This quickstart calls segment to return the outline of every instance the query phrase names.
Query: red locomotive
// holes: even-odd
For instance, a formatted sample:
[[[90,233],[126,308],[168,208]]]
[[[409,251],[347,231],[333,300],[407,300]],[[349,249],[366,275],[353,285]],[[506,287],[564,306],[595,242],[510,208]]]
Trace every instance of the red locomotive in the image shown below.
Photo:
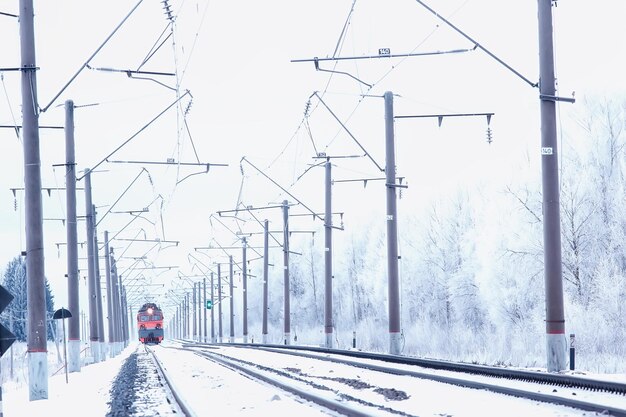
[[[145,303],[139,310],[137,315],[138,337],[140,342],[145,344],[150,343],[158,344],[164,339],[163,320],[163,314],[161,309],[154,303]]]

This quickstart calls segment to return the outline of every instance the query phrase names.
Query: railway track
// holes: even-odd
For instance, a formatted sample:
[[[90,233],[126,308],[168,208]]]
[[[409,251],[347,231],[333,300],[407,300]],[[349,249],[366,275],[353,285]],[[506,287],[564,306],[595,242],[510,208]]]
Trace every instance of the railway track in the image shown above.
[[[390,414],[413,415],[402,408],[389,408],[389,400],[395,395],[402,397],[403,393],[390,387],[381,387],[357,378],[342,380],[304,372],[300,369],[287,366],[278,369],[258,362],[257,355],[246,355],[245,350],[263,351],[269,355],[282,355],[352,367],[358,369],[417,380],[427,380],[479,390],[483,390],[544,403],[564,406],[601,414],[626,417],[626,401],[623,384],[573,377],[454,363],[361,352],[279,345],[267,346],[236,344],[218,345],[184,344],[183,347],[194,349],[200,354],[246,374],[262,380],[277,378],[283,380],[282,385],[301,385],[305,395],[310,395],[314,392],[325,391],[349,404],[384,411]],[[335,388],[328,388],[327,381],[340,384],[374,388],[380,393],[393,393],[381,403],[364,404],[359,395],[349,394]],[[287,360],[268,359],[267,363],[287,363]],[[349,413],[335,409],[343,414]],[[262,373],[260,377],[254,373]]]
[[[130,355],[123,365],[112,385],[111,396],[109,403],[110,410],[107,416],[114,417],[149,417],[157,415],[162,417],[183,415],[187,417],[193,416],[183,403],[179,403],[176,390],[172,389],[165,373],[151,349],[144,345],[140,345],[135,352]]]

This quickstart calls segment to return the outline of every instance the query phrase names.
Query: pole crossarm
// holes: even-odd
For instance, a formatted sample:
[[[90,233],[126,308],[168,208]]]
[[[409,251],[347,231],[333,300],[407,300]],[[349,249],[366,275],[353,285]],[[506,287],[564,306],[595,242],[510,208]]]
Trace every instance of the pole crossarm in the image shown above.
[[[462,113],[440,114],[436,114],[414,115],[398,115],[394,116],[394,119],[421,118],[435,118],[442,119],[446,117],[467,117],[482,116],[486,116],[490,120],[496,113],[490,113],[484,112],[486,113]]]
[[[148,71],[135,70],[125,69],[120,69],[101,67],[91,67],[88,63],[85,67],[91,70],[107,72],[112,72],[125,73],[128,77],[132,77],[133,74],[145,75],[166,76],[175,76],[175,73],[160,72]]]
[[[296,59],[291,60],[292,63],[310,62],[338,61],[372,59],[382,59],[412,57],[427,56],[447,54],[471,52],[477,48],[473,48],[465,49],[459,49],[440,51],[435,51],[395,54],[387,53],[388,48],[381,48],[378,55],[353,56],[341,57],[330,57],[320,58],[316,57],[312,58]]]
[[[222,213],[238,213],[244,211],[254,211],[270,209],[278,208],[282,208],[284,206],[280,205],[273,205],[261,207],[254,207],[250,205],[243,208],[227,210],[220,210],[215,212],[220,216],[222,216]]]
[[[199,162],[195,163],[191,162],[179,162],[171,161],[173,162],[165,161],[167,162],[157,161],[144,161],[130,160],[126,161],[122,160],[107,160],[108,163],[138,164],[147,165],[169,165],[192,166],[202,166],[207,168],[207,170],[212,166],[227,167],[230,165],[223,163],[205,163]]]
[[[145,242],[168,243],[172,243],[177,245],[181,242],[179,241],[166,240],[154,239],[141,239],[121,238],[115,238],[115,240],[120,241],[141,242]]]
[[[24,127],[21,125],[0,125],[0,128],[11,129],[21,129]],[[51,129],[62,130],[66,127],[62,126],[47,126],[43,125],[45,126],[39,126],[39,129]],[[0,73],[1,72],[7,69],[0,69]]]

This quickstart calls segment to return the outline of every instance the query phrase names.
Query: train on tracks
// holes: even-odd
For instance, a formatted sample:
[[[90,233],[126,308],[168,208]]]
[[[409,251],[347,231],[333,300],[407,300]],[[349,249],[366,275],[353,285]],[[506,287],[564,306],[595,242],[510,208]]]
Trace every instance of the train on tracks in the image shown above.
[[[137,316],[137,327],[139,342],[146,344],[157,344],[161,343],[164,337],[163,320],[163,313],[156,303],[145,303],[139,310]]]

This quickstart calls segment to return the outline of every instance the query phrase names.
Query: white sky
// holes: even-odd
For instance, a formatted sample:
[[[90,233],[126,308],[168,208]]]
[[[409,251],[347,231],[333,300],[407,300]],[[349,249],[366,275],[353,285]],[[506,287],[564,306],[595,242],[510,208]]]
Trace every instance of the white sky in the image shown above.
[[[587,415],[581,411],[475,390],[469,390],[454,386],[392,375],[383,376],[379,374],[329,363],[327,368],[318,362],[312,363],[310,359],[295,357],[281,357],[281,362],[271,365],[270,355],[261,351],[245,353],[236,349],[236,356],[244,355],[247,360],[280,369],[288,367],[301,369],[306,374],[359,379],[376,387],[396,388],[410,394],[411,398],[391,405],[408,413],[421,416],[440,415],[469,416],[531,415],[538,417]],[[182,394],[187,405],[199,416],[219,414],[225,416],[237,415],[244,416],[307,416],[322,415],[318,407],[297,401],[293,397],[265,384],[258,384],[246,377],[190,353],[161,347],[156,347],[158,355],[176,386],[183,390]],[[117,357],[106,361],[82,367],[80,373],[70,373],[67,385],[63,372],[51,377],[49,383],[49,399],[28,402],[28,385],[3,384],[3,415],[14,417],[43,415],[72,417],[83,416],[87,412],[92,416],[106,415],[111,384],[126,358],[136,349],[137,345],[133,343]],[[378,394],[368,389],[348,393],[376,403]],[[578,390],[578,399],[584,400],[585,391]],[[346,387],[339,385],[333,388],[343,391]],[[614,407],[624,407],[623,403],[616,402]],[[510,384],[517,387],[526,383],[521,382]],[[171,346],[174,342],[165,342],[163,346]],[[222,348],[227,355],[230,348]],[[18,368],[16,372],[26,371]]]
[[[177,19],[175,61],[171,41],[142,69],[168,72],[178,67],[182,89],[189,89],[194,98],[187,122],[201,162],[230,164],[187,179],[174,188],[177,169],[149,166],[150,180],[144,173],[114,210],[139,210],[160,194],[164,197],[163,226],[138,219],[123,236],[132,239],[143,227],[147,237],[182,241],[179,247],[164,250],[150,259],[157,265],[180,265],[182,273],[191,274],[187,254],[216,236],[225,247],[236,240],[217,224],[209,225],[208,214],[234,208],[241,184],[239,161],[244,155],[251,161],[283,185],[290,186],[312,161],[313,149],[305,129],[298,129],[308,97],[315,91],[327,91],[324,100],[380,164],[384,162],[383,100],[367,97],[357,108],[364,86],[347,77],[315,71],[312,63],[290,63],[291,59],[331,56],[353,0],[247,2],[170,0]],[[485,144],[485,119],[447,120],[439,130],[434,120],[396,122],[398,176],[407,176],[410,186],[399,205],[399,215],[414,212],[435,197],[457,187],[510,179],[527,156],[538,162],[539,132],[538,92],[479,51],[464,54],[389,60],[343,61],[335,67],[375,86],[367,94],[380,95],[388,90],[402,96],[395,99],[396,114],[467,112],[496,112],[492,122],[495,143]],[[557,70],[561,96],[623,95],[626,91],[623,78],[626,7],[622,0],[594,1],[560,1],[554,10]],[[126,76],[85,70],[40,119],[41,125],[63,125],[62,101],[72,98],[78,106],[101,102],[100,106],[76,109],[76,149],[78,170],[93,166],[174,100],[175,94],[149,81],[130,80]],[[35,1],[39,102],[43,108],[131,8],[135,1],[95,2],[65,0],[57,2]],[[382,46],[400,54],[473,47],[414,1],[385,2],[358,0],[339,56],[375,55]],[[429,4],[529,79],[538,81],[536,3],[477,0],[443,0]],[[24,249],[23,197],[18,194],[16,211],[9,188],[23,186],[22,147],[11,130],[1,129],[0,266]],[[93,67],[136,68],[166,24],[160,2],[147,0],[91,63]],[[187,134],[177,139],[177,115],[171,111],[111,159],[194,162],[194,154]],[[347,229],[384,210],[383,189],[372,184],[365,191],[357,184],[334,187],[334,211],[344,211]],[[139,173],[138,165],[103,164],[93,176],[93,200],[102,215]],[[314,99],[309,123],[317,149],[336,155],[361,153],[358,148]],[[58,306],[66,304],[65,250],[54,245],[65,240],[65,230],[60,221],[44,221],[46,269]],[[64,163],[64,138],[61,131],[40,131],[43,186],[64,187],[64,171],[51,165]],[[242,201],[259,207],[287,197],[246,165]],[[19,73],[5,71],[0,100],[0,124],[20,123]],[[0,16],[0,67],[19,67],[19,28],[16,19]],[[323,208],[322,169],[313,170],[289,190],[317,211]],[[336,161],[335,178],[380,176],[366,158]],[[44,195],[44,218],[62,218],[65,214],[64,194]],[[98,229],[113,234],[130,220],[129,215],[109,215]],[[583,105],[560,105],[560,121],[566,126]],[[157,277],[146,271],[149,279],[171,285],[176,269]],[[17,1],[0,0],[0,12],[17,13]],[[138,243],[126,255],[139,256],[150,246]],[[151,206],[150,221],[160,220],[159,203]],[[298,220],[296,228],[309,229],[320,225]],[[77,195],[79,215],[85,212],[82,192]],[[261,213],[275,223],[280,225],[278,213]],[[178,179],[194,170],[182,167]],[[79,241],[84,241],[84,226],[79,226]],[[113,243],[120,253],[127,243]],[[341,234],[336,233],[337,247],[341,247]],[[328,61],[321,68],[333,68]],[[85,260],[78,263],[85,272]]]

